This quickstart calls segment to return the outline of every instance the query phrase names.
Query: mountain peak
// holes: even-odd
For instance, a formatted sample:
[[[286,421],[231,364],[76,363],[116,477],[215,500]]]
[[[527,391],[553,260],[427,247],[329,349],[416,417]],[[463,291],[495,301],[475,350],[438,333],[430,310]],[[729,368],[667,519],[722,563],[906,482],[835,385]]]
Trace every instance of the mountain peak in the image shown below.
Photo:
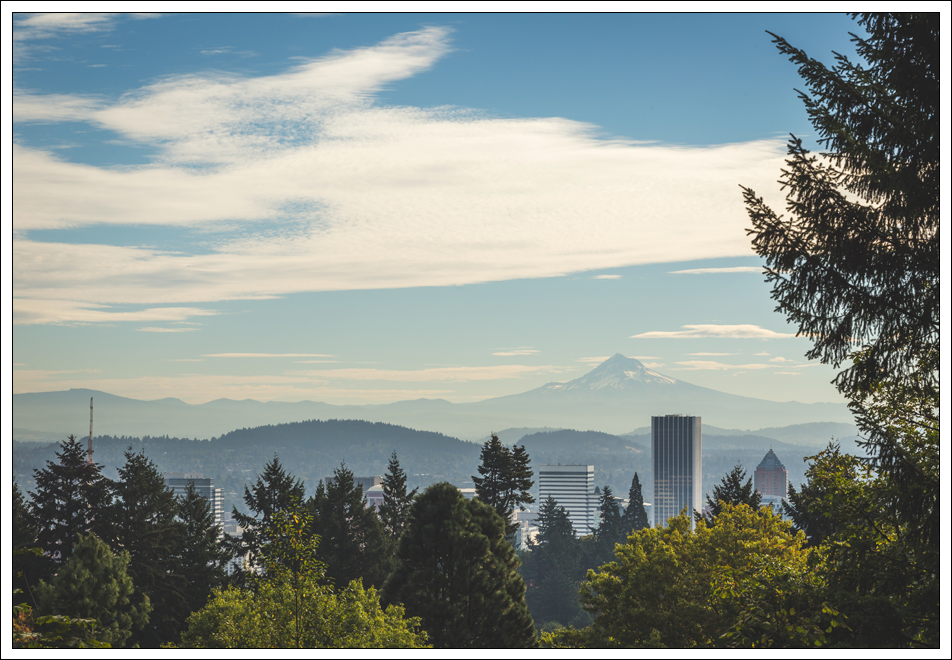
[[[617,353],[600,364],[587,374],[577,379],[564,383],[547,384],[546,389],[554,391],[572,391],[587,390],[591,391],[608,389],[613,390],[626,390],[636,388],[640,389],[646,386],[671,386],[678,382],[674,379],[663,375],[648,368],[639,360]]]

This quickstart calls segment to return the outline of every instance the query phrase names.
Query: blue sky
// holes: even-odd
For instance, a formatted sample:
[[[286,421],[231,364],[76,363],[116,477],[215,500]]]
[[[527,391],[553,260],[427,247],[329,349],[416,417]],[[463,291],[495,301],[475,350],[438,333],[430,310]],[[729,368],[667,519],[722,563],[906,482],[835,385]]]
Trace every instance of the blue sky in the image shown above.
[[[811,344],[778,314],[750,246],[739,184],[751,186],[781,211],[784,199],[777,182],[791,131],[813,146],[813,131],[794,89],[803,87],[794,66],[777,53],[767,29],[829,64],[834,50],[856,57],[847,32],[860,29],[848,16],[826,14],[624,15],[452,14],[350,15],[13,15],[13,91],[12,342],[13,392],[89,387],[145,400],[173,396],[194,403],[220,398],[374,404],[427,396],[468,402],[576,378],[615,352],[638,358],[664,374],[720,390],[774,400],[842,401],[830,382],[836,370],[804,359]]]

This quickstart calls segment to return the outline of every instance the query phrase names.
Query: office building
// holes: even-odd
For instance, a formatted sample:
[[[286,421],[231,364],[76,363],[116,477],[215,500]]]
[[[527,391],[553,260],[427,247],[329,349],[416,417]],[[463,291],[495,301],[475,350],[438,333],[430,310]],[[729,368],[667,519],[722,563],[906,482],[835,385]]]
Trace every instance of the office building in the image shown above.
[[[783,498],[787,497],[788,475],[784,465],[779,460],[771,448],[756,469],[754,475],[754,483],[756,491],[761,494],[762,498]]]
[[[687,513],[691,518],[693,528],[693,513],[702,509],[701,470],[701,417],[676,415],[652,416],[651,422],[652,434],[652,454],[654,477],[654,497],[653,508],[655,525],[666,525],[669,518],[679,515],[682,508],[687,507]]]
[[[224,520],[224,501],[222,489],[214,487],[214,478],[205,478],[202,473],[167,472],[162,474],[167,487],[171,488],[176,497],[184,497],[188,483],[192,482],[197,493],[208,500],[216,523],[223,528]]]
[[[560,506],[565,507],[577,537],[588,535],[597,524],[598,501],[594,493],[594,465],[542,465],[539,469],[539,497],[538,504],[540,508],[550,495]]]

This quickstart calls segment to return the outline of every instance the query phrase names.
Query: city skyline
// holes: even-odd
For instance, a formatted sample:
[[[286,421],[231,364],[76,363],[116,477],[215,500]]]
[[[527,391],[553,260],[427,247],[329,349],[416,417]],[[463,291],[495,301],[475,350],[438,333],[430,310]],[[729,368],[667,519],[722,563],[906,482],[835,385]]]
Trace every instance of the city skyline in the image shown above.
[[[744,229],[748,224],[738,185],[749,185],[782,208],[778,179],[788,131],[812,141],[812,129],[793,88],[801,85],[794,66],[777,54],[767,30],[783,35],[818,59],[832,61],[831,51],[852,52],[847,32],[858,28],[847,16],[817,15],[233,15],[21,15],[13,17],[13,330],[8,352],[15,393],[87,388],[138,399],[178,398],[194,404],[219,398],[376,404],[419,398],[477,401],[578,377],[614,353],[636,357],[649,366],[705,387],[778,401],[843,402],[830,383],[836,369],[803,358],[811,343],[777,313]]]

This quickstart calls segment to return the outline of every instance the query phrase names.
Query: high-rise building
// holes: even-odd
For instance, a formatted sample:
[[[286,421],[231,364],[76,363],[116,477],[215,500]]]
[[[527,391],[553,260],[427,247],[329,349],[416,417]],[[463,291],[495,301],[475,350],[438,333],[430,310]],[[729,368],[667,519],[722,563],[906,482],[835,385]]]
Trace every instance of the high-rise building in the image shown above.
[[[702,509],[701,470],[701,417],[676,415],[652,416],[652,452],[654,479],[654,524],[666,525],[669,518],[677,516],[685,505],[693,523],[693,513]]]
[[[770,449],[756,469],[754,475],[754,483],[756,491],[764,498],[786,498],[787,494],[788,476],[787,471],[774,452]]]
[[[541,465],[539,469],[539,502],[540,506],[551,496],[560,506],[564,507],[578,537],[590,534],[592,528],[596,526],[596,516],[598,509],[598,501],[594,493],[594,465]]]
[[[222,528],[224,521],[224,501],[222,489],[214,487],[214,478],[205,478],[202,473],[166,472],[162,474],[167,486],[172,489],[176,497],[184,497],[189,482],[194,483],[194,487],[198,494],[206,498],[209,502],[216,523]]]

